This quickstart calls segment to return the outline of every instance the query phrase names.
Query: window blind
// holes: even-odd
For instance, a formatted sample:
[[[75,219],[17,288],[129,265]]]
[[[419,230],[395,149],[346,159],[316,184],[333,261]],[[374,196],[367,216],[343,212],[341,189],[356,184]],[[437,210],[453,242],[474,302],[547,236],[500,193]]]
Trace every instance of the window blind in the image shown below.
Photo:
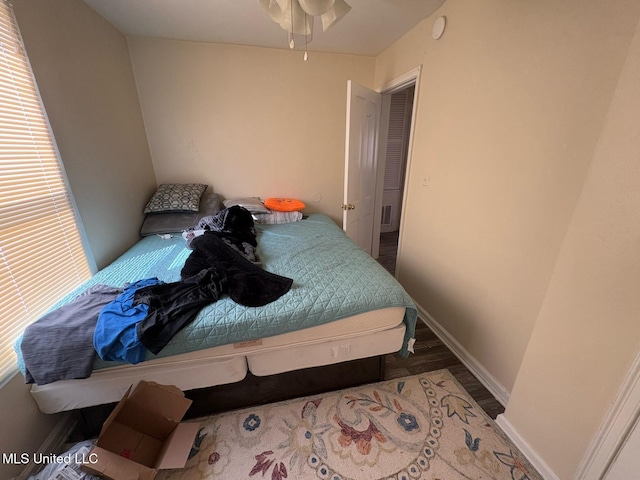
[[[37,319],[60,298],[91,276],[73,208],[50,129],[11,8],[5,0],[0,0],[0,386],[17,370],[13,344],[27,325]]]

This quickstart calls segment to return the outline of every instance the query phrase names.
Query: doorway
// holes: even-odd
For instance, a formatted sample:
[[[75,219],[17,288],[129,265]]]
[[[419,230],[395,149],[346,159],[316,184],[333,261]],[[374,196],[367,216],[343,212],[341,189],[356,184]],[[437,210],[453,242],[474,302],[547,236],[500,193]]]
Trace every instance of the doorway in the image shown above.
[[[383,104],[388,104],[388,114],[386,108],[383,115],[388,115],[388,122],[383,122],[386,127],[386,148],[381,153],[384,170],[381,198],[380,230],[378,262],[393,275],[395,275],[403,200],[412,124],[415,87],[415,82],[389,94],[383,94]]]
[[[376,218],[381,221],[376,222],[373,234],[373,247],[374,257],[394,276],[398,277],[399,267],[396,262],[402,248],[403,214],[406,198],[406,181],[410,171],[411,157],[422,66],[420,65],[376,89],[382,94],[382,105],[378,162],[378,180],[376,192]],[[396,201],[395,223],[393,219],[394,206],[382,208],[387,205],[390,197]],[[394,116],[398,119],[391,121],[392,103],[396,104],[394,108]],[[387,169],[388,152],[392,153],[389,157],[390,165]],[[391,125],[400,126],[400,131],[395,127]],[[393,155],[397,151],[402,153]]]
[[[357,86],[351,81],[347,81],[347,120],[346,127],[343,220],[343,229],[355,243],[380,261],[385,262],[385,268],[395,276],[399,275],[396,260],[402,249],[403,213],[406,198],[405,185],[410,169],[412,144],[422,65],[383,85],[374,91],[362,86]],[[369,222],[364,226],[360,225],[360,214],[355,201],[351,201],[350,197],[361,198],[361,191],[372,192],[367,198],[373,197],[373,212],[366,218]],[[396,122],[390,123],[392,96],[403,91],[397,98],[405,97],[403,101],[395,100],[402,105],[400,147],[396,141]],[[387,167],[387,151],[399,148],[402,154],[390,156],[389,177],[385,196],[385,171]],[[380,106],[379,115],[365,112],[363,105],[376,102]],[[372,171],[373,175],[361,173],[364,164],[366,173]],[[388,140],[391,136],[393,146],[388,147]],[[372,97],[366,101],[363,91]],[[381,253],[381,238],[384,242],[384,248]],[[359,89],[363,95],[356,94]]]

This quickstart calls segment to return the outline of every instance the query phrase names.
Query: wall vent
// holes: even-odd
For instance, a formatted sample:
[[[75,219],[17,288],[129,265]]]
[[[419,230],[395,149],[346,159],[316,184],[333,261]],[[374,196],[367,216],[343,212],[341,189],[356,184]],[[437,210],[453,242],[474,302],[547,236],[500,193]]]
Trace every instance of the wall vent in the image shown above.
[[[393,205],[389,204],[387,205],[383,205],[382,208],[382,212],[381,225],[384,226],[390,226],[392,222],[392,206]]]

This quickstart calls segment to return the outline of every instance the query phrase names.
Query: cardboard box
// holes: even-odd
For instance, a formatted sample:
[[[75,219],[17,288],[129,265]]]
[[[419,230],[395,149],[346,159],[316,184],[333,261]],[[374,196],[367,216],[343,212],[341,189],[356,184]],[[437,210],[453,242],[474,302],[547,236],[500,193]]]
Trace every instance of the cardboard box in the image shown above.
[[[175,386],[161,385],[153,382],[141,381],[131,393],[131,386],[102,427],[98,440],[81,467],[92,474],[111,480],[152,480],[159,469],[183,468],[199,428],[199,423],[180,423],[192,401],[184,397],[184,393]]]

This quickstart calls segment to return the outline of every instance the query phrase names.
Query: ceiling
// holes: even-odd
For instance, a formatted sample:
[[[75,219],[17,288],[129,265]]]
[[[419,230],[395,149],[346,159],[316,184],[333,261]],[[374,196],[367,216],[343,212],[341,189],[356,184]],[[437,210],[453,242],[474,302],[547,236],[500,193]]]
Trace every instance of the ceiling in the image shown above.
[[[288,49],[286,32],[279,27],[258,4],[256,0],[83,0],[125,35],[166,38],[202,42],[223,43]],[[353,8],[348,14],[324,33],[317,18],[312,42],[307,46],[310,51],[376,56],[392,44],[405,33],[443,4],[445,0],[345,0]]]

